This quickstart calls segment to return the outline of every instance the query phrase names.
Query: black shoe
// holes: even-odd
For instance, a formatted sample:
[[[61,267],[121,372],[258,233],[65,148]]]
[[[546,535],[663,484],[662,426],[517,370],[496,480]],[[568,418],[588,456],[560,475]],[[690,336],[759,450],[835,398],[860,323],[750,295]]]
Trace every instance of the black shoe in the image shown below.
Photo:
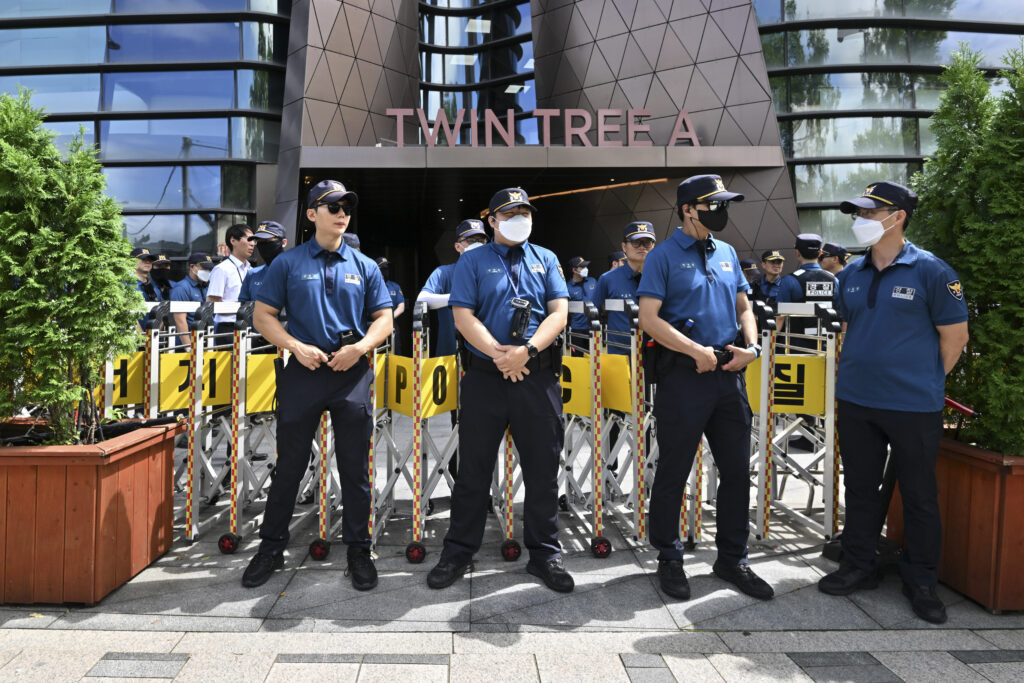
[[[574,580],[564,567],[560,556],[541,561],[531,559],[526,566],[527,572],[541,579],[548,588],[555,591],[565,593],[572,592],[574,588]]]
[[[431,569],[427,576],[427,585],[433,589],[440,589],[449,587],[459,578],[467,572],[472,564],[468,561],[462,564],[449,562],[446,558],[442,557],[436,566]]]
[[[273,555],[261,552],[257,552],[250,562],[245,571],[242,578],[242,586],[249,588],[257,587],[267,582],[271,575],[274,571],[283,567],[284,563],[283,552]]]
[[[863,570],[847,565],[843,565],[837,570],[820,579],[818,583],[818,589],[822,592],[830,595],[841,596],[849,595],[858,590],[878,588],[879,580],[876,570]]]
[[[378,583],[378,574],[372,559],[370,549],[362,546],[348,546],[347,553],[348,567],[346,573],[350,576],[352,585],[356,590],[363,591],[375,588]]]
[[[771,600],[774,596],[774,591],[770,585],[754,573],[746,563],[730,565],[720,561],[716,561],[713,566],[713,573],[720,578],[731,583],[744,593],[759,600]]]
[[[690,587],[681,560],[659,560],[657,573],[662,591],[671,597],[681,600],[689,600],[691,596]]]
[[[942,601],[937,595],[935,586],[910,585],[904,581],[903,588],[903,593],[910,600],[912,608],[915,614],[922,619],[935,624],[941,624],[947,622],[947,615],[945,607]]]

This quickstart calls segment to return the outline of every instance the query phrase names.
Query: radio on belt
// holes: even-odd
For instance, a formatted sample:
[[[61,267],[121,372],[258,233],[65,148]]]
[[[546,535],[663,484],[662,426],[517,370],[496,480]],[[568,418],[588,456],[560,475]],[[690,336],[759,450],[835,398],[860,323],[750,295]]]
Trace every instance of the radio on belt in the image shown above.
[[[522,340],[526,338],[531,314],[531,305],[528,300],[520,297],[516,297],[511,299],[510,303],[514,310],[510,328],[510,334],[513,339]]]

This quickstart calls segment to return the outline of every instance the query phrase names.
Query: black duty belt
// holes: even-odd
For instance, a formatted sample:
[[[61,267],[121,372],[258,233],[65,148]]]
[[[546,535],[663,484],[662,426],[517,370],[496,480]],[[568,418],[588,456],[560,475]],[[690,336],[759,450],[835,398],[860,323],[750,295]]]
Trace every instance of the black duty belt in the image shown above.
[[[492,359],[488,358],[483,358],[473,353],[467,353],[466,366],[472,369],[480,370],[500,375],[502,374]],[[546,350],[539,353],[538,357],[529,359],[525,366],[531,373],[543,369],[548,369],[553,367],[552,360],[552,354]]]

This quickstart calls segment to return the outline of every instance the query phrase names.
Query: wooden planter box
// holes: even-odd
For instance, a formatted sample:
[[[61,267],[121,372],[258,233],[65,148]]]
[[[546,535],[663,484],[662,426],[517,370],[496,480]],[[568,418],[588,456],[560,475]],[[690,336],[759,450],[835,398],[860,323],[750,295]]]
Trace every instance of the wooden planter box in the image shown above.
[[[184,428],[176,424],[142,428],[92,446],[0,447],[0,603],[96,603],[152,563],[171,547],[173,512],[173,439]]]
[[[936,466],[939,504],[943,526],[943,551],[938,573],[940,581],[993,611],[1024,610],[1024,573],[1020,570],[1024,559],[1024,458],[1007,456],[943,438]],[[901,500],[897,488],[888,512],[887,537],[902,542],[904,535]]]

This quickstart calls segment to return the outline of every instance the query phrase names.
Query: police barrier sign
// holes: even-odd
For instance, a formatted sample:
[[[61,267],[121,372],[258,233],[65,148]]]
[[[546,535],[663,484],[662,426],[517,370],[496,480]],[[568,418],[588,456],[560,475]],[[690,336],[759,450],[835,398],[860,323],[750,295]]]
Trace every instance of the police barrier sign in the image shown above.
[[[422,417],[427,419],[456,409],[457,403],[457,374],[455,356],[446,356],[426,359],[422,360],[421,385],[420,389],[422,400]],[[413,359],[408,357],[389,355],[388,371],[387,405],[390,409],[410,417],[414,416],[415,406],[413,364]]]
[[[775,361],[774,398],[772,404],[774,413],[825,415],[825,388],[826,360],[823,356],[777,355]],[[753,412],[760,412],[761,357],[746,367],[746,380],[748,399]]]
[[[591,373],[589,356],[563,358],[561,382],[564,413],[586,417],[591,416]],[[631,375],[629,365],[629,356],[617,354],[605,354],[601,359],[602,370],[601,387],[603,408],[610,410],[615,410],[627,413],[632,413],[631,390]]]

